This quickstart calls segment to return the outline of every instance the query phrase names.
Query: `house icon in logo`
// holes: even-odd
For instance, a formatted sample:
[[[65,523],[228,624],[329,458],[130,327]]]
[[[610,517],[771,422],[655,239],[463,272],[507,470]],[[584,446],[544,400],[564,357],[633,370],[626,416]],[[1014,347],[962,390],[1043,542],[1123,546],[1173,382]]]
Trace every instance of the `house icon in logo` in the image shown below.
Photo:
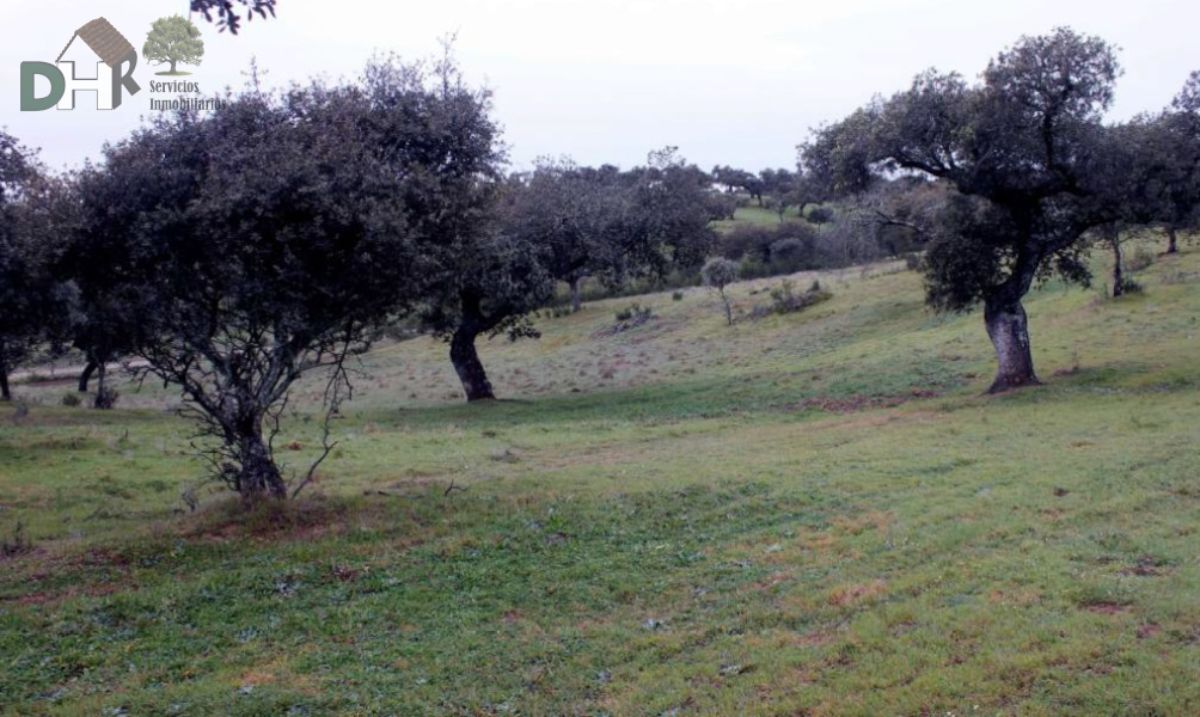
[[[96,92],[96,109],[111,110],[121,106],[123,90],[132,95],[141,90],[132,75],[139,59],[135,48],[111,23],[102,17],[88,22],[76,31],[53,64],[42,62],[24,62],[21,66],[21,111],[40,111],[55,106],[61,110],[75,109],[75,95],[79,92]],[[39,75],[50,82],[49,93],[41,97],[36,96],[35,82]],[[94,63],[94,78],[81,77],[77,67]]]

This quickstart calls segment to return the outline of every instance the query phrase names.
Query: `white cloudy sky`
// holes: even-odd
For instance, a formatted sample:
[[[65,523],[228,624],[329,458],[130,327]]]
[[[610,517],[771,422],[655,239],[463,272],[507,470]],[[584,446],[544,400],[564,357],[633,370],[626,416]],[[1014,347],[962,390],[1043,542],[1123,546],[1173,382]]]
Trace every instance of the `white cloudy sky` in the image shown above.
[[[542,154],[569,155],[583,163],[637,164],[651,148],[673,143],[702,167],[728,163],[753,169],[794,164],[794,147],[814,124],[840,117],[876,93],[901,89],[916,72],[931,65],[976,76],[991,55],[1023,34],[1039,33],[1064,23],[1120,45],[1124,68],[1113,116],[1119,118],[1166,105],[1192,69],[1200,69],[1200,4],[1194,0],[995,0],[985,3],[966,0],[496,0],[279,0],[278,19],[251,23],[235,38],[200,22],[208,50],[194,77],[205,91],[240,85],[251,56],[269,71],[268,83],[355,74],[372,51],[388,49],[413,58],[436,52],[439,37],[456,31],[460,58],[471,78],[495,89],[497,111],[516,167]],[[114,112],[97,112],[88,106],[72,112],[19,113],[18,70],[21,60],[53,61],[76,27],[103,14],[139,48],[154,18],[187,10],[187,0],[39,0],[35,2],[4,0],[0,6],[0,126],[41,151],[53,168],[78,164],[135,127],[150,104],[145,90]],[[136,76],[144,89],[155,72],[143,59]]]

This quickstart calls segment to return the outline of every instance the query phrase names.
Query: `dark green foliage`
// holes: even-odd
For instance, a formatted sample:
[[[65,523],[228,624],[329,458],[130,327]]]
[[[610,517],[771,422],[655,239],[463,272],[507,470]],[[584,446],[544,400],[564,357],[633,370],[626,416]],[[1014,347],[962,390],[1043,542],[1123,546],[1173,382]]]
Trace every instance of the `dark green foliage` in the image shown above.
[[[242,16],[237,7],[239,5],[245,8],[245,18],[252,21],[256,15],[262,19],[275,16],[275,8],[277,0],[190,0],[190,12],[200,13],[208,22],[216,22],[219,28],[223,31],[227,29],[233,34],[237,34],[241,27]]]
[[[10,400],[9,373],[28,359],[40,344],[61,338],[73,296],[72,288],[60,281],[52,269],[62,245],[55,229],[66,204],[64,183],[44,175],[32,152],[10,135],[0,132],[0,400]]]
[[[208,435],[216,439],[209,454],[214,473],[247,497],[285,494],[285,484],[274,459],[270,440],[292,384],[307,370],[328,369],[330,407],[337,407],[345,357],[368,347],[382,322],[417,299],[433,269],[428,257],[444,238],[438,220],[461,200],[459,190],[476,166],[446,166],[443,148],[452,143],[469,162],[471,150],[444,133],[445,118],[461,112],[461,97],[449,97],[419,69],[385,61],[371,65],[361,85],[296,87],[282,98],[255,92],[228,98],[228,105],[204,119],[184,114],[163,118],[107,151],[105,166],[86,171],[79,184],[84,206],[80,232],[96,255],[125,257],[118,286],[140,320],[135,350],[162,380],[178,385]],[[453,222],[471,221],[471,216],[455,215]]]

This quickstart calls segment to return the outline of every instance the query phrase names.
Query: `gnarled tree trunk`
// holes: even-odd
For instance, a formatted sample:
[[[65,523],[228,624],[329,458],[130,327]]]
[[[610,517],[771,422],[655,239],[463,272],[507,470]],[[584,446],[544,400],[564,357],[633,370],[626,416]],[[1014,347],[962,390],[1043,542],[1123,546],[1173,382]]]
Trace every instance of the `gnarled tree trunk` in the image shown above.
[[[1177,229],[1173,226],[1167,226],[1168,243],[1167,254],[1174,254],[1178,252],[1177,245]]]
[[[496,326],[496,320],[485,315],[482,306],[482,299],[472,292],[464,291],[460,297],[462,316],[458,325],[451,337],[450,346],[450,357],[464,390],[468,402],[491,399],[495,398],[494,392],[478,355],[475,344],[476,339],[480,334],[490,330]]]
[[[466,322],[453,333],[450,344],[450,357],[464,390],[468,402],[495,398],[494,392],[478,355],[475,344],[478,332],[474,327]]]
[[[996,299],[985,302],[985,322],[988,334],[996,352],[998,363],[998,372],[988,393],[997,393],[1024,386],[1035,385],[1040,383],[1034,371],[1026,313],[1020,301]]]
[[[249,415],[238,420],[236,428],[238,434],[237,449],[240,466],[237,481],[237,489],[245,501],[249,502],[261,497],[286,498],[286,485],[278,468],[273,461],[270,451],[263,437],[261,416]]]
[[[94,409],[107,410],[112,408],[113,404],[111,398],[107,395],[106,376],[106,365],[101,361],[97,370],[97,390],[93,404]]]
[[[96,361],[89,359],[80,376],[78,386],[78,392],[85,393],[88,391],[90,381],[92,374],[98,369],[98,364]]]

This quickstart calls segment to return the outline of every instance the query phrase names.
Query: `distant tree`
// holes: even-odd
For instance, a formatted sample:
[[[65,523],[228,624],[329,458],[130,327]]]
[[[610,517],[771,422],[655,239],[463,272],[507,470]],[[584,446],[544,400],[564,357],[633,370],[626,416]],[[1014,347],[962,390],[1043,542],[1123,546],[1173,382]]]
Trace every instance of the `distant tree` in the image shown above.
[[[960,76],[930,71],[918,76],[910,89],[859,110],[838,124],[822,128],[804,149],[804,163],[832,189],[845,193],[861,191],[883,173],[908,172],[933,178],[951,189],[930,242],[925,261],[927,301],[940,310],[964,311],[982,302],[987,330],[1000,363],[992,392],[1037,383],[1022,299],[1036,279],[1056,272],[1068,281],[1087,282],[1089,274],[1081,255],[1087,230],[1112,220],[1116,213],[1103,184],[1111,175],[1095,166],[1103,161],[1106,129],[1100,118],[1111,102],[1118,65],[1112,46],[1062,27],[1046,36],[1026,37],[991,61],[979,85],[968,85]]]
[[[764,202],[764,194],[765,186],[763,180],[752,172],[731,167],[718,165],[714,167],[710,175],[712,181],[725,186],[729,191],[740,190],[745,192],[761,206]]]
[[[190,10],[200,14],[210,23],[215,22],[222,31],[228,29],[231,33],[236,35],[241,28],[242,16],[237,6],[245,7],[245,18],[252,21],[256,14],[261,18],[275,17],[275,8],[277,0],[190,0]],[[328,12],[336,12],[331,8]]]
[[[788,209],[797,204],[799,197],[797,193],[798,186],[796,174],[786,169],[765,169],[760,172],[759,178],[761,182],[764,194],[768,199],[770,205],[778,215],[780,221],[783,221]]]
[[[725,290],[728,285],[736,281],[738,277],[739,267],[736,262],[722,257],[715,257],[707,261],[702,268],[701,273],[705,285],[710,287],[717,291],[721,299],[727,321],[727,325],[732,326],[733,322],[732,306]]]
[[[710,221],[727,221],[734,220],[738,206],[738,202],[736,198],[725,193],[714,192],[710,193],[707,202]]]
[[[169,75],[177,74],[177,63],[196,65],[201,63],[204,51],[204,44],[198,28],[189,20],[177,15],[161,18],[153,22],[151,30],[143,47],[143,55],[152,62],[170,64]]]
[[[450,358],[469,401],[494,398],[494,391],[477,351],[476,340],[481,335],[507,334],[512,339],[537,336],[526,315],[545,302],[554,286],[542,262],[541,249],[503,230],[498,202],[508,190],[502,185],[500,168],[504,160],[498,128],[491,116],[491,93],[466,85],[447,45],[444,56],[414,81],[412,68],[387,58],[373,62],[368,70],[366,86],[368,99],[376,114],[369,128],[384,160],[395,174],[431,181],[414,185],[408,197],[419,220],[418,248],[423,261],[420,318],[425,328],[448,342]],[[414,92],[416,80],[429,83],[429,92]]]
[[[611,165],[598,168],[581,167],[568,160],[541,159],[528,175],[520,178],[510,186],[503,220],[505,233],[545,250],[544,260],[552,278],[568,283],[573,311],[579,311],[582,303],[581,282],[592,275],[610,286],[616,283],[621,265],[618,254],[621,236],[630,230],[631,193],[619,170]]]
[[[698,269],[714,246],[716,237],[709,225],[707,202],[710,184],[710,177],[683,158],[676,147],[668,146],[649,154],[647,166],[635,168],[626,174],[632,194],[630,228],[619,236],[618,254],[621,272],[635,276],[648,276],[661,279],[674,269],[693,270]]]

